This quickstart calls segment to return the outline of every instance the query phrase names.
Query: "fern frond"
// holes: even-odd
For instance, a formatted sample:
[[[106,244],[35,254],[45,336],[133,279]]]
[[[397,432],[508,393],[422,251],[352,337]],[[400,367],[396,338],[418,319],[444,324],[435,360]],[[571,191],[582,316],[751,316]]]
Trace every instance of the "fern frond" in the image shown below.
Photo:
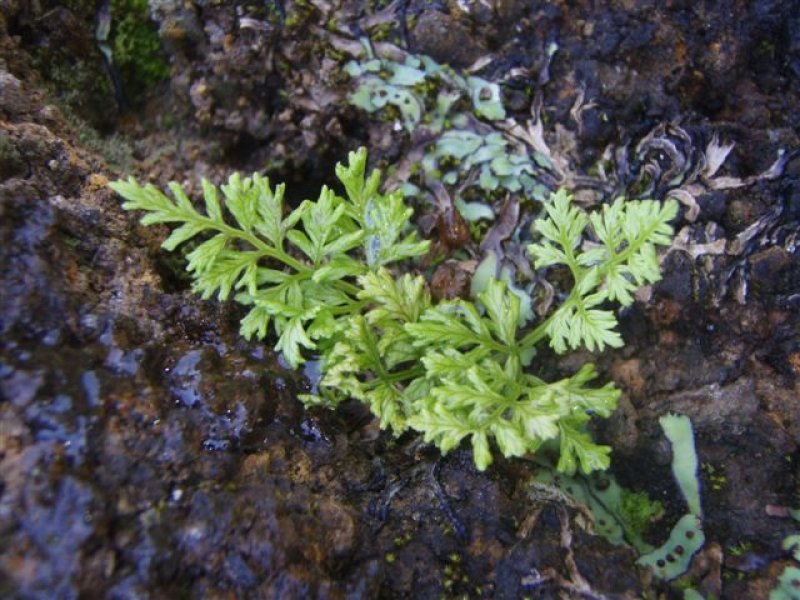
[[[301,349],[316,349],[308,328],[313,321],[315,336],[333,328],[319,324],[360,310],[364,302],[356,297],[360,289],[353,280],[385,264],[418,256],[427,252],[429,242],[417,240],[414,233],[406,233],[411,210],[404,205],[400,194],[379,194],[380,174],[377,170],[365,178],[367,152],[363,149],[349,154],[349,165],[337,165],[336,172],[347,193],[346,199],[325,186],[315,201],[307,200],[285,216],[283,184],[273,188],[268,179],[257,174],[247,178],[235,173],[218,189],[206,180],[202,182],[204,212],[195,206],[178,183],[169,183],[171,198],[150,184],[141,185],[132,178],[109,185],[124,198],[123,208],[145,212],[140,221],[146,226],[158,223],[178,224],[161,246],[169,252],[192,240],[199,242],[188,254],[187,270],[193,278],[193,288],[206,299],[215,294],[224,301],[237,289],[236,301],[253,306],[241,325],[241,333],[247,337],[265,338],[270,322],[279,338],[276,348],[283,351],[287,362],[294,367],[305,361]]]

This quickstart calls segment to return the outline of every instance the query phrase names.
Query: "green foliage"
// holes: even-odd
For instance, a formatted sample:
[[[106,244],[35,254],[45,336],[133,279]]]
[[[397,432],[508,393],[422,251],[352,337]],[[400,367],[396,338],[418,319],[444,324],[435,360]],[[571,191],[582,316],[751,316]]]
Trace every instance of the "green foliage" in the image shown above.
[[[554,350],[560,353],[583,346],[592,351],[601,350],[606,346],[619,347],[624,344],[616,328],[616,319],[612,311],[602,308],[607,301],[616,301],[625,306],[633,302],[633,293],[637,287],[657,281],[661,277],[655,249],[656,245],[667,245],[671,242],[672,228],[669,223],[677,214],[677,203],[671,201],[661,204],[649,201],[629,201],[619,198],[612,204],[604,206],[602,211],[588,215],[572,203],[567,191],[559,190],[545,207],[547,216],[534,222],[534,230],[542,235],[542,240],[527,247],[537,269],[561,264],[568,267],[573,279],[573,287],[567,299],[549,319],[545,330],[533,332],[535,336],[546,334]],[[590,224],[598,243],[580,248],[586,229]]]
[[[544,441],[560,439],[561,455],[559,469],[569,473],[579,468],[585,472],[608,467],[608,448],[594,444],[584,430],[589,412],[607,417],[615,407],[619,392],[610,385],[595,389],[586,385],[597,376],[592,365],[587,365],[571,377],[550,384],[524,371],[523,366],[530,362],[531,352],[520,345],[517,333],[520,301],[501,281],[493,280],[478,298],[480,305],[458,299],[431,305],[421,277],[395,279],[385,270],[361,278],[362,298],[372,307],[356,319],[332,352],[322,380],[322,391],[333,395],[342,391],[368,403],[383,425],[400,433],[409,427],[423,433],[427,441],[435,443],[444,454],[466,439],[471,439],[476,466],[484,470],[492,461],[488,440],[494,438],[503,456],[520,456],[537,450]]]
[[[589,217],[571,204],[569,195],[561,191],[548,206],[548,218],[540,222],[545,241],[531,246],[533,256],[552,256],[536,266],[547,266],[566,260],[574,266],[575,281],[582,288],[569,296],[571,321],[562,307],[526,335],[519,336],[521,301],[505,282],[490,279],[474,303],[458,299],[432,305],[420,277],[395,280],[386,270],[361,279],[362,293],[358,296],[372,308],[354,322],[332,352],[322,383],[322,393],[334,397],[343,392],[368,403],[383,425],[399,432],[412,427],[445,453],[469,438],[476,466],[483,469],[492,462],[489,440],[493,438],[503,456],[517,456],[536,451],[544,442],[557,441],[561,453],[557,469],[565,473],[598,471],[608,466],[609,448],[594,444],[584,429],[590,414],[607,417],[615,407],[619,392],[610,384],[600,388],[588,387],[597,374],[590,363],[573,376],[550,384],[525,371],[535,353],[535,346],[547,336],[557,351],[582,345],[592,349],[621,343],[613,313],[594,307],[609,298],[608,281],[627,290],[659,278],[654,245],[668,243],[671,230],[667,222],[676,214],[675,204],[635,203],[623,209],[621,199],[598,216]],[[591,225],[602,247],[575,256],[575,249]],[[614,297],[629,304],[633,297]]]
[[[169,76],[169,66],[163,54],[156,25],[150,20],[147,0],[111,0],[111,36],[113,61],[120,73],[125,84],[126,92],[134,99],[139,99],[141,93]]]
[[[234,292],[237,301],[252,308],[241,322],[241,333],[246,337],[265,338],[271,322],[279,339],[276,346],[294,368],[304,361],[301,348],[324,350],[335,329],[344,325],[336,319],[359,312],[365,304],[356,297],[360,290],[351,280],[385,264],[426,253],[429,243],[416,241],[414,233],[401,237],[412,211],[404,207],[400,193],[378,194],[379,173],[365,178],[366,150],[349,154],[349,166],[337,165],[336,174],[348,192],[345,199],[324,186],[317,201],[306,201],[284,217],[284,185],[271,188],[269,180],[256,174],[243,179],[236,173],[221,188],[224,204],[216,187],[204,180],[204,211],[197,210],[178,184],[170,184],[172,199],[151,185],[142,186],[132,178],[110,184],[125,200],[124,209],[146,211],[141,223],[148,225],[159,223],[179,224],[161,246],[169,251],[194,238],[204,239],[187,254],[187,270],[192,275],[194,290],[207,299],[215,294],[224,301]]]
[[[365,176],[366,152],[351,153],[348,166],[337,165],[336,174],[346,190],[346,199],[324,186],[316,202],[307,200],[285,215],[282,186],[273,189],[265,178],[232,176],[220,191],[204,181],[204,211],[197,210],[178,184],[170,184],[172,199],[150,185],[141,186],[132,179],[111,186],[126,199],[125,209],[146,211],[143,224],[170,223],[178,225],[162,245],[168,251],[198,237],[187,259],[195,290],[206,298],[216,294],[222,301],[234,293],[236,300],[251,307],[240,328],[244,336],[266,337],[271,322],[278,337],[276,347],[293,367],[303,362],[305,352],[314,351],[322,361],[318,395],[302,396],[304,403],[332,407],[348,396],[368,404],[383,426],[399,433],[410,428],[420,432],[445,453],[469,439],[477,467],[484,470],[492,461],[491,439],[504,457],[523,456],[549,443],[560,448],[558,471],[587,473],[608,468],[610,448],[595,444],[585,429],[591,416],[609,417],[620,394],[612,385],[592,386],[598,374],[590,363],[571,376],[549,383],[530,373],[537,346],[546,336],[557,351],[584,346],[592,350],[621,344],[614,313],[599,305],[609,299],[629,304],[633,288],[659,278],[654,245],[668,243],[671,230],[667,222],[675,213],[675,205],[618,201],[598,215],[589,216],[572,205],[565,191],[555,195],[547,207],[548,216],[537,223],[544,239],[530,247],[538,268],[563,262],[572,270],[576,286],[564,305],[526,334],[519,332],[528,315],[519,291],[503,280],[487,279],[477,294],[477,301],[451,300],[433,304],[423,277],[407,274],[397,277],[386,265],[424,254],[430,245],[405,232],[411,212],[399,192],[379,193],[380,173]],[[583,235],[596,237],[598,246],[575,254]]]

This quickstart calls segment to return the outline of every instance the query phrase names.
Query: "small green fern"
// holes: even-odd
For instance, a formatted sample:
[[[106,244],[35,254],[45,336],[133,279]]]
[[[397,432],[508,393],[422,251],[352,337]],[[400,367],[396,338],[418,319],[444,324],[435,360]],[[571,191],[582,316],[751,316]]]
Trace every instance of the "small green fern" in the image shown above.
[[[422,276],[395,276],[385,265],[426,254],[429,244],[406,232],[411,214],[398,191],[381,195],[377,170],[365,178],[366,150],[349,154],[349,166],[337,165],[336,174],[347,192],[345,199],[324,186],[317,201],[306,201],[284,216],[283,185],[274,189],[259,175],[243,180],[236,174],[222,188],[224,206],[215,187],[203,181],[205,213],[197,210],[178,184],[171,184],[172,200],[151,185],[142,186],[132,180],[110,184],[125,200],[124,209],[146,211],[142,223],[180,223],[162,245],[168,251],[197,236],[205,239],[186,255],[196,291],[207,298],[216,293],[222,301],[235,291],[235,300],[252,307],[240,326],[243,336],[265,338],[271,321],[278,337],[276,348],[294,368],[304,361],[302,347],[320,357],[322,375],[318,394],[301,396],[304,403],[334,407],[343,399],[352,397],[368,404],[382,426],[399,433],[411,427],[446,453],[468,438],[479,470],[492,463],[491,438],[506,458],[536,452],[545,442],[559,445],[558,470],[568,473],[606,469],[611,449],[594,443],[584,428],[592,415],[607,417],[614,410],[619,393],[612,385],[590,387],[597,374],[593,365],[584,365],[574,376],[548,383],[530,373],[537,345],[547,338],[558,353],[584,346],[591,351],[622,345],[614,313],[605,306],[609,300],[630,305],[636,287],[659,280],[656,246],[670,243],[677,204],[619,200],[590,216],[574,205],[565,190],[554,194],[546,207],[546,216],[534,224],[542,239],[528,247],[536,268],[566,265],[575,283],[565,302],[529,332],[520,334],[520,297],[502,281],[490,280],[475,302],[456,300],[433,304]]]
[[[221,187],[226,215],[216,187],[203,180],[205,215],[196,209],[177,183],[169,184],[174,201],[151,185],[140,186],[132,177],[109,185],[126,200],[123,209],[146,211],[142,224],[181,223],[161,245],[165,250],[172,251],[182,243],[199,236],[208,238],[189,252],[187,269],[193,277],[195,291],[209,299],[215,292],[220,300],[226,300],[235,289],[237,302],[253,307],[241,322],[241,334],[247,338],[265,338],[271,321],[278,337],[277,348],[293,368],[304,362],[300,347],[319,351],[315,339],[323,343],[333,335],[337,318],[360,312],[365,304],[356,297],[360,290],[352,282],[353,278],[386,264],[427,253],[429,242],[416,240],[414,233],[400,239],[412,211],[404,206],[401,193],[379,194],[379,172],[365,179],[366,151],[350,153],[348,166],[337,165],[336,174],[347,190],[347,200],[324,186],[317,201],[305,201],[284,217],[284,186],[270,187],[269,180],[257,175],[243,179],[236,173]]]

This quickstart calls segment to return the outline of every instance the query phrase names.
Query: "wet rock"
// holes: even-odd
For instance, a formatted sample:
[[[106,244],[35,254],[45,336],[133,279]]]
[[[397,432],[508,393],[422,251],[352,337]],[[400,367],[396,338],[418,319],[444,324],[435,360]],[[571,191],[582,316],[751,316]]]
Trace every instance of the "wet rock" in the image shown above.
[[[795,445],[800,445],[800,420],[794,407],[797,396],[800,391],[797,377],[791,378],[787,381],[781,381],[771,370],[761,367],[762,376],[757,379],[756,395],[768,410],[771,418],[784,435],[789,437]]]
[[[441,64],[448,64],[457,68],[467,67],[475,61],[484,51],[464,23],[454,16],[434,9],[423,12],[418,18],[412,34],[411,39],[415,52],[429,56]]]
[[[23,175],[26,170],[26,165],[22,158],[21,154],[15,146],[13,141],[6,132],[0,132],[0,178],[9,179]]]
[[[691,302],[693,294],[693,284],[692,280],[693,266],[691,259],[686,253],[677,251],[669,253],[662,266],[662,279],[656,284],[655,289],[656,293],[667,296],[684,305]]]
[[[327,499],[318,506],[316,517],[320,522],[325,524],[327,529],[327,542],[326,546],[332,554],[332,559],[339,560],[345,558],[353,551],[356,540],[356,525],[353,518],[344,507],[331,499]]]
[[[0,110],[9,118],[16,117],[27,112],[29,108],[29,102],[27,94],[23,90],[21,81],[3,68],[0,72]]]
[[[15,573],[13,588],[5,588],[8,593],[25,597],[39,597],[50,595],[67,598],[77,596],[77,588],[73,582],[80,577],[82,568],[81,548],[93,533],[92,510],[96,499],[91,486],[67,475],[55,483],[51,489],[46,480],[28,480],[24,485],[30,509],[19,515],[15,529],[6,529],[6,534],[11,536],[15,543],[10,544],[0,559],[0,568],[7,573]]]
[[[720,221],[725,214],[726,204],[726,196],[723,192],[717,191],[713,191],[702,195],[697,198],[697,202],[700,207],[700,218],[704,220],[713,221]]]
[[[711,432],[716,436],[724,433],[741,434],[758,411],[759,403],[755,393],[755,381],[743,378],[730,385],[722,387],[716,384],[652,400],[641,414],[655,416],[672,410],[690,417],[696,430]]]
[[[201,22],[194,7],[190,7],[179,1],[173,0],[154,0],[149,5],[151,13],[160,23],[161,33],[167,50],[171,53],[177,54],[181,52],[202,52],[205,38]]]
[[[749,257],[751,282],[758,293],[767,295],[791,293],[798,291],[800,269],[796,265],[797,259],[791,255],[784,249],[778,246],[772,246]]]
[[[613,126],[609,121],[606,114],[599,108],[594,108],[582,112],[579,131],[580,139],[587,147],[594,148],[601,150],[607,146],[611,141],[615,132]]]

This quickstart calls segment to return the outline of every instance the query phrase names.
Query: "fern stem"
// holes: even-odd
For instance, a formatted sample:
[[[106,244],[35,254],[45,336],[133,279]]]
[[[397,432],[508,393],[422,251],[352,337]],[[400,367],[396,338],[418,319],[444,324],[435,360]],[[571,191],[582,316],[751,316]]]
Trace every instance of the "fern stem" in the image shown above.
[[[334,282],[334,285],[346,293],[355,298],[362,289],[357,286],[344,280],[338,280]],[[359,309],[368,304],[367,302],[362,302],[356,305]]]
[[[577,291],[577,287],[573,287],[572,291],[565,302],[542,322],[522,338],[518,344],[519,348],[523,350],[532,348],[548,335],[547,330],[551,322],[560,311],[576,302],[579,296]]]
[[[426,370],[422,367],[414,367],[402,371],[386,374],[382,381],[392,383],[416,379],[425,376]]]
[[[359,324],[365,344],[371,363],[375,368],[378,379],[383,380],[388,376],[387,372],[383,364],[381,354],[378,348],[371,330],[367,325],[366,321],[361,317]]]
[[[243,240],[251,245],[264,255],[279,260],[299,273],[308,274],[312,273],[313,269],[290,255],[278,247],[274,247],[269,245],[256,235],[216,221],[206,217],[202,217],[202,219],[209,229],[214,229],[222,233],[231,238],[235,238]]]

